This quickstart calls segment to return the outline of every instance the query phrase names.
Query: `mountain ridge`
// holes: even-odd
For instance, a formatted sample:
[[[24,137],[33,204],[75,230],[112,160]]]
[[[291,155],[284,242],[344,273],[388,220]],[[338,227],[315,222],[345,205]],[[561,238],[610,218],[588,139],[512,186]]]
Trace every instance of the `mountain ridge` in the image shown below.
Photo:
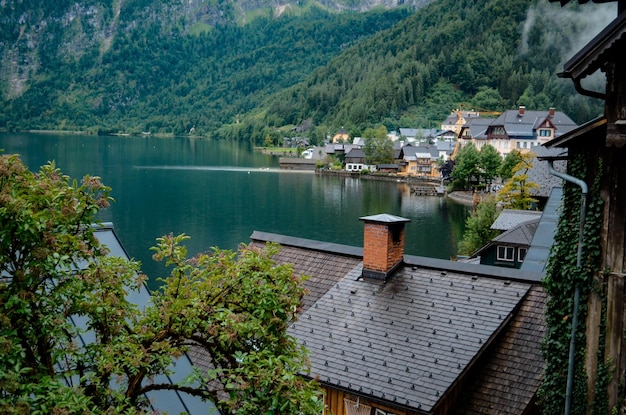
[[[596,105],[570,97],[571,87],[556,79],[555,44],[569,44],[568,36],[587,27],[580,17],[584,11],[574,9],[571,19],[554,26],[547,16],[557,10],[545,2],[526,0],[443,0],[384,8],[381,3],[333,2],[335,11],[318,2],[215,2],[199,0],[172,3],[158,0],[117,0],[111,4],[98,0],[23,3],[7,0],[1,4],[0,61],[0,91],[4,102],[0,114],[0,127],[7,130],[42,129],[66,129],[96,132],[155,133],[212,135],[256,142],[276,141],[290,129],[310,119],[320,137],[343,124],[356,131],[374,125],[426,127],[448,115],[453,105],[462,102],[493,110],[525,104],[531,107],[558,106],[580,121],[599,111]],[[357,9],[365,4],[377,6],[366,12],[336,11],[342,4]],[[550,35],[560,39],[548,43]],[[533,9],[533,25],[528,21]]]

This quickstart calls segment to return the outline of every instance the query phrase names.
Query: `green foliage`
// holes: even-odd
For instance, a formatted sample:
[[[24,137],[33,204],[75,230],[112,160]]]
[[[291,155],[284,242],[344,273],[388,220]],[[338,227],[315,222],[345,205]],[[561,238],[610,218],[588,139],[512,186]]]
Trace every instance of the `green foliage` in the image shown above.
[[[470,181],[480,181],[480,176],[481,172],[480,165],[480,153],[473,144],[469,143],[462,148],[458,153],[455,160],[455,164],[451,174],[452,180],[461,183],[464,187],[464,189],[470,189]]]
[[[0,304],[0,413],[63,413],[130,414],[150,412],[145,393],[166,388],[212,400],[223,413],[244,414],[319,414],[323,405],[316,383],[299,376],[307,369],[306,352],[285,330],[295,320],[304,290],[301,277],[295,275],[292,266],[274,264],[270,257],[279,249],[271,244],[261,251],[243,245],[237,253],[217,249],[188,260],[183,235],[160,237],[153,256],[171,268],[171,274],[143,309],[126,299],[141,287],[145,277],[139,274],[137,263],[106,255],[106,248],[100,245],[91,226],[98,212],[110,203],[109,190],[97,177],[85,177],[81,183],[72,182],[50,163],[35,174],[29,172],[16,155],[0,157]],[[198,369],[183,383],[172,384],[156,381],[170,373],[174,364],[190,347],[204,355],[212,369],[205,372]],[[78,340],[80,335],[95,340],[83,346]]]
[[[535,182],[529,181],[527,172],[532,168],[535,154],[531,152],[521,154],[521,160],[512,170],[513,176],[505,183],[503,187],[498,193],[498,201],[502,202],[505,208],[527,210],[531,208],[533,203],[537,203],[537,199],[533,198],[530,190],[540,188]]]
[[[522,156],[519,151],[514,149],[507,154],[504,159],[500,167],[499,171],[499,175],[503,181],[509,180],[514,174],[513,170],[522,160]]]
[[[491,241],[494,237],[498,235],[498,231],[489,229],[497,217],[495,198],[492,196],[488,196],[481,201],[466,222],[464,235],[458,246],[458,252],[462,255],[470,255]]]
[[[541,348],[546,362],[544,377],[539,390],[539,396],[544,415],[560,415],[564,408],[573,304],[573,295],[575,286],[579,286],[581,299],[587,298],[592,289],[598,289],[593,282],[593,275],[599,271],[601,261],[600,240],[603,213],[603,203],[600,193],[600,182],[602,178],[598,175],[590,189],[587,201],[588,205],[583,238],[583,247],[581,269],[577,268],[577,246],[580,220],[581,196],[579,187],[569,183],[564,186],[562,210],[546,270],[544,285],[547,294],[546,315],[547,331]],[[587,414],[586,380],[584,365],[586,351],[585,324],[587,309],[585,301],[581,301],[579,310],[576,343],[575,368],[572,409],[572,414]],[[585,163],[581,156],[569,161],[568,166],[569,173],[576,177],[585,177]],[[602,390],[597,390],[598,395],[594,402],[594,414],[605,414],[606,404]],[[602,385],[607,383],[606,363],[600,357],[597,384]]]
[[[363,149],[365,156],[365,164],[372,165],[379,164],[392,163],[393,161],[394,150],[392,141],[387,136],[387,131],[384,126],[376,130],[371,129],[364,132],[365,142]]]
[[[1,84],[3,103],[0,107],[0,128],[31,129],[103,130],[128,133],[188,134],[193,127],[196,134],[213,135],[221,125],[236,123],[240,114],[247,113],[260,105],[266,97],[305,79],[314,69],[326,64],[348,45],[366,38],[406,17],[407,9],[381,10],[364,13],[345,12],[340,15],[312,8],[304,15],[258,18],[243,26],[219,24],[209,31],[185,32],[184,22],[169,21],[167,16],[155,20],[153,14],[161,13],[151,0],[143,6],[136,2],[124,2],[119,22],[102,22],[102,26],[115,28],[110,48],[104,50],[98,42],[71,44],[78,50],[67,53],[60,39],[77,35],[71,27],[42,27],[48,42],[35,44],[36,49],[31,52],[40,64],[36,76],[29,77],[24,93],[6,100],[5,84]],[[257,145],[263,142],[267,131],[260,131],[253,139]],[[246,130],[235,129],[238,138],[249,140]],[[263,121],[263,127],[274,126],[271,118]],[[54,12],[42,6],[42,16]],[[20,25],[13,23],[18,34]],[[175,7],[170,3],[163,8]]]
[[[498,172],[502,163],[502,159],[500,155],[494,147],[490,145],[484,145],[480,151],[480,165],[482,172],[483,177],[487,182],[491,182],[498,174]]]

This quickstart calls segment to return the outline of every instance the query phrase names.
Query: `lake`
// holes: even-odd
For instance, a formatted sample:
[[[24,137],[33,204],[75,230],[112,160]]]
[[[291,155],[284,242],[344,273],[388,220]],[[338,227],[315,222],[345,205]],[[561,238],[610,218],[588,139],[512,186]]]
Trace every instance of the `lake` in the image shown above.
[[[184,233],[192,237],[187,246],[191,255],[214,247],[235,250],[240,243],[247,243],[252,232],[256,230],[355,246],[363,246],[363,224],[359,217],[381,213],[397,215],[412,220],[406,226],[406,254],[448,259],[456,253],[457,243],[462,236],[468,208],[447,198],[412,195],[406,184],[313,174],[312,172],[280,171],[277,157],[254,152],[248,144],[193,138],[107,137],[71,135],[0,133],[0,148],[6,153],[18,153],[32,171],[53,160],[65,175],[79,179],[86,174],[101,176],[104,184],[111,187],[115,202],[99,216],[101,220],[113,222],[117,233],[130,256],[142,262],[142,269],[150,278],[150,286],[155,287],[155,278],[165,274],[165,268],[151,259],[150,247],[154,245],[157,237],[170,233]]]

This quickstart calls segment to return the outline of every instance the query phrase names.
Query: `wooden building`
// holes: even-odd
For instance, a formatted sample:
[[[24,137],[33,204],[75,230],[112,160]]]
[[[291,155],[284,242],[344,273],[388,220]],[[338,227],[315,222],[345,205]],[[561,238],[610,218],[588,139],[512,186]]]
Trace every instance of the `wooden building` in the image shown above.
[[[364,222],[364,248],[329,243],[255,231],[251,237],[251,245],[261,248],[268,242],[279,243],[283,249],[273,258],[279,263],[292,263],[296,272],[311,276],[305,283],[308,290],[299,319],[288,330],[310,352],[311,372],[308,376],[317,378],[325,392],[326,415],[392,415],[493,413],[528,415],[540,413],[536,405],[536,394],[544,368],[539,345],[544,333],[543,312],[545,296],[541,283],[542,273],[404,255],[404,219],[384,214],[361,218]]]
[[[599,331],[602,315],[600,297],[592,294],[586,301],[589,310],[586,325],[587,349],[585,366],[588,378],[587,393],[590,403],[594,396],[598,361],[597,351],[604,349],[604,354],[600,358],[601,362],[611,362],[611,380],[608,390],[608,408],[621,408],[624,403],[619,401],[624,395],[624,378],[626,366],[626,342],[624,338],[626,311],[624,300],[626,293],[624,278],[626,267],[626,149],[626,71],[626,61],[623,54],[626,49],[626,0],[618,0],[617,5],[618,17],[567,62],[560,76],[571,79],[580,94],[604,100],[604,116],[591,121],[568,133],[547,143],[548,148],[564,147],[568,149],[569,158],[581,157],[585,160],[586,176],[582,179],[588,184],[594,183],[594,177],[602,177],[601,188],[599,193],[604,205],[600,243],[601,247],[601,266],[594,278],[600,287],[604,287],[606,298],[606,340],[600,345],[602,337]],[[583,79],[599,71],[606,74],[606,86],[604,91],[592,91],[584,88]],[[571,0],[560,0],[563,6]],[[593,0],[598,3],[605,0]]]

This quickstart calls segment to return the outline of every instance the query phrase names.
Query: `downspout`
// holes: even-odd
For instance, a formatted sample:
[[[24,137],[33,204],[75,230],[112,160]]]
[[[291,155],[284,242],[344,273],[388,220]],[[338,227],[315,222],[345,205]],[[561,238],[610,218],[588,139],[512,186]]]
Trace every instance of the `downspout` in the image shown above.
[[[566,390],[565,410],[563,414],[569,415],[571,410],[574,370],[576,341],[575,338],[578,322],[578,315],[580,299],[580,289],[577,282],[575,286],[573,312],[570,343],[569,349],[568,372]],[[551,174],[564,180],[577,185],[581,188],[580,217],[576,268],[580,271],[582,267],[582,250],[584,227],[586,215],[586,199],[588,191],[588,186],[584,181],[569,175],[560,172],[554,169],[553,160],[548,159],[548,166]]]

